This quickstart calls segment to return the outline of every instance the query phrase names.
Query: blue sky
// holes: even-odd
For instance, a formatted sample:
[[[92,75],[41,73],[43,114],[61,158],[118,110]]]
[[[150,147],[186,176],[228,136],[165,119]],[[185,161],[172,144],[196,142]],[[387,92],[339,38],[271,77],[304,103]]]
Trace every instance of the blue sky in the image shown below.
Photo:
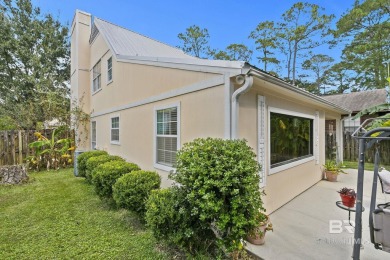
[[[34,5],[40,7],[43,13],[51,13],[61,21],[70,24],[76,8],[98,17],[173,46],[179,46],[180,42],[177,37],[178,33],[184,32],[186,28],[194,24],[208,29],[210,36],[210,44],[212,48],[223,49],[231,43],[243,43],[255,51],[255,46],[253,40],[248,39],[248,36],[258,23],[267,20],[278,21],[283,13],[298,1],[286,0],[249,0],[245,1],[233,0],[218,1],[214,0],[196,0],[188,1],[166,0],[162,1],[142,0],[135,1],[129,0],[104,1],[100,0],[32,0]],[[354,0],[312,0],[308,3],[317,4],[325,8],[327,14],[334,14],[338,18],[348,9],[352,7]],[[325,49],[320,51],[333,56],[338,57],[341,50],[337,49],[329,50]],[[252,58],[252,63],[257,66],[257,58]]]

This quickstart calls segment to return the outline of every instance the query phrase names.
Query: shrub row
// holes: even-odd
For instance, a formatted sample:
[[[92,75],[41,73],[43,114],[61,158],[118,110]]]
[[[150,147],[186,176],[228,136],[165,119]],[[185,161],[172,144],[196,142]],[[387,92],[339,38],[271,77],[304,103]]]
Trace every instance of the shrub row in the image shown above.
[[[85,152],[79,155],[77,159],[77,162],[78,176],[82,177],[86,177],[86,163],[89,158],[101,155],[107,155],[107,152],[103,151],[95,150],[93,151],[91,151]]]
[[[146,220],[147,225],[152,231],[155,237],[176,245],[191,253],[206,252],[214,257],[218,257],[227,252],[237,252],[243,248],[241,241],[249,231],[256,227],[256,215],[260,212],[264,212],[259,187],[259,176],[260,166],[252,149],[247,145],[245,140],[226,140],[209,138],[205,139],[197,139],[192,142],[185,144],[177,154],[176,172],[169,176],[177,185],[167,189],[159,189],[161,181],[159,175],[154,172],[142,171],[136,164],[128,163],[119,157],[96,153],[83,156],[79,166],[84,172],[86,178],[91,180],[99,197],[113,197],[118,206],[137,212]]]
[[[139,213],[143,216],[145,209],[145,204],[151,191],[160,187],[161,180],[159,175],[156,172],[142,171],[137,164],[126,162],[122,157],[110,155],[106,152],[102,151],[88,151],[79,155],[78,160],[78,168],[79,176],[86,178],[87,182],[93,184],[97,195],[102,198],[113,198],[118,206],[132,210]]]

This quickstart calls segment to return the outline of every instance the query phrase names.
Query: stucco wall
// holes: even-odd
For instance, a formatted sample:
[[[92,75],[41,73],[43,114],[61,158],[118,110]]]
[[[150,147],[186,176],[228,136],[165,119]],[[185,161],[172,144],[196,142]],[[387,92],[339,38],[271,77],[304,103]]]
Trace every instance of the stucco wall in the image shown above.
[[[94,112],[98,113],[114,107],[124,105],[141,100],[196,83],[218,76],[218,74],[185,70],[168,68],[146,65],[136,64],[117,61],[109,49],[102,36],[99,34],[91,45],[91,62],[90,71],[96,63],[101,59],[101,83],[102,89],[93,95],[91,101]],[[109,84],[107,81],[107,60],[112,57],[113,80]],[[92,80],[92,71],[90,75]]]
[[[162,171],[154,168],[154,113],[156,107],[173,104],[180,102],[181,140],[181,144],[191,141],[196,138],[203,137],[216,137],[223,138],[224,134],[223,114],[224,86],[219,86],[213,88],[145,105],[97,117],[92,119],[96,121],[97,127],[97,147],[107,151],[112,154],[123,156],[128,161],[136,163],[143,169],[148,170],[155,170],[162,175],[162,186],[169,186],[170,182],[167,180],[168,172]],[[120,116],[120,145],[110,144],[110,118],[113,116]]]
[[[298,99],[290,96],[288,92],[282,93],[275,91],[271,84],[263,84],[256,82],[255,86],[247,93],[240,97],[239,120],[239,137],[247,139],[249,144],[257,154],[258,150],[258,95],[265,96],[266,101],[265,126],[265,136],[266,154],[265,165],[266,181],[264,201],[268,213],[271,213],[322,179],[322,166],[325,161],[325,115],[330,112],[318,106],[317,107],[307,103],[304,98]],[[290,168],[285,170],[270,174],[268,139],[269,141],[268,116],[268,111],[270,107],[281,109],[292,112],[296,112],[315,117],[316,111],[319,111],[319,122],[314,122],[314,132],[318,127],[319,135],[319,141],[318,145],[319,157],[319,163],[314,159],[310,161]],[[335,117],[338,113],[330,113]]]

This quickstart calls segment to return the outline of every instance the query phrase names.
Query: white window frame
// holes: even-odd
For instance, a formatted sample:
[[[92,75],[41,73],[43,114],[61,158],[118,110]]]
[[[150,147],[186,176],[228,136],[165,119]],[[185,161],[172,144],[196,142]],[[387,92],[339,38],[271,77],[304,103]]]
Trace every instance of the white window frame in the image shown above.
[[[110,143],[114,145],[120,145],[121,136],[120,132],[121,134],[120,127],[121,129],[120,115],[116,114],[118,115],[112,115],[110,118],[110,133],[109,131],[110,137]],[[118,131],[119,141],[115,140],[112,140],[112,130],[115,130],[113,129],[118,129]],[[118,118],[119,127],[117,128],[112,128],[112,119],[114,118]]]
[[[180,148],[180,146],[181,140],[180,142],[181,130],[181,126],[180,128],[181,122],[181,113],[180,102],[176,102],[178,103],[173,103],[165,105],[159,106],[154,107],[154,147],[153,151],[154,157],[154,168],[169,172],[177,170],[173,167],[169,167],[171,166],[164,165],[157,163],[157,115],[157,111],[172,108],[177,108],[177,136],[176,134],[177,142],[177,152]]]
[[[271,113],[276,113],[305,118],[313,120],[313,127],[312,132],[313,130],[312,136],[313,134],[312,147],[312,156],[300,159],[296,161],[282,165],[277,167],[271,168],[271,143],[269,140],[268,145],[268,163],[269,175],[292,168],[305,163],[316,160],[315,159],[315,143],[314,145],[315,139],[315,130],[316,120],[315,116],[308,114],[292,111],[287,110],[273,107],[269,107],[268,110],[268,139],[271,140]]]
[[[96,120],[92,121],[91,122],[91,150],[97,150],[97,124]],[[95,125],[95,140],[93,140],[93,125]]]
[[[92,68],[92,84],[91,89],[92,87],[92,94],[94,94],[98,92],[102,89],[101,82],[101,59],[99,59]],[[94,73],[94,69],[100,62],[100,73],[95,77]],[[97,89],[94,89],[94,83],[95,79],[98,79],[99,80],[99,84]]]
[[[107,85],[113,82],[113,62],[112,55],[111,57],[107,59]],[[109,67],[109,62],[111,59],[111,67]],[[111,78],[110,80],[109,76],[111,70]]]

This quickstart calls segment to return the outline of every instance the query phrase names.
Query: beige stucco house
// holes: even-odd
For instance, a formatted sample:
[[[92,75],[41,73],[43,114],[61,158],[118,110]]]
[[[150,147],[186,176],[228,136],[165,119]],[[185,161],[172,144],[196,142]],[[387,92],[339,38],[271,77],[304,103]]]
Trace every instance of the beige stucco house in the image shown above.
[[[224,61],[199,59],[186,54],[180,50],[97,18],[91,19],[91,15],[80,11],[76,11],[71,30],[71,84],[72,98],[87,112],[92,114],[89,132],[81,131],[77,135],[86,135],[80,140],[88,140],[78,144],[78,150],[102,149],[136,163],[143,169],[157,171],[162,177],[163,185],[169,185],[168,174],[173,169],[176,151],[185,143],[200,137],[214,137],[230,139],[245,138],[257,154],[259,162],[262,166],[260,186],[264,188],[267,194],[264,199],[267,212],[272,212],[320,180],[322,176],[321,167],[325,159],[325,119],[335,119],[338,123],[342,114],[350,113],[343,108],[291,85],[266,73],[247,63],[239,61]]]

